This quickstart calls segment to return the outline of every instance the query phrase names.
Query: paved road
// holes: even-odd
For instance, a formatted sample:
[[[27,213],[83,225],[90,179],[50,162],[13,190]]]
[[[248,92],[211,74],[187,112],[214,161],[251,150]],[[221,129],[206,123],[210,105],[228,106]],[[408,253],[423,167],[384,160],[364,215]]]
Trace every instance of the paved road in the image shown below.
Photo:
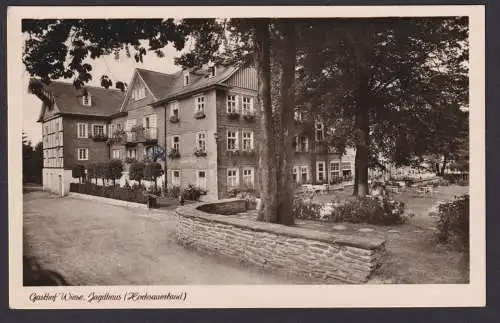
[[[173,211],[162,212],[130,209],[69,198],[60,198],[36,191],[24,194],[24,244],[25,256],[34,258],[42,268],[60,273],[70,285],[156,285],[183,284],[292,284],[309,283],[305,279],[283,276],[253,268],[249,268],[231,260],[201,254],[184,248],[176,243],[175,234],[175,219]]]

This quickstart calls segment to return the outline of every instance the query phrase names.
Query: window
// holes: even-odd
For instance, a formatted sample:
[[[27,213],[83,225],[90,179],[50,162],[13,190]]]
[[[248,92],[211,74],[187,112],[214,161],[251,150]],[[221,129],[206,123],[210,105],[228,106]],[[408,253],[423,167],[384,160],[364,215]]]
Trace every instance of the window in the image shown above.
[[[172,170],[172,186],[176,187],[180,187],[180,170]]]
[[[187,71],[185,72],[184,73],[184,86],[187,86],[190,82],[190,75],[188,71]]]
[[[317,161],[319,162],[316,162],[316,178],[319,183],[321,183],[325,181],[325,162],[321,161]]]
[[[170,114],[172,117],[176,117],[179,118],[179,102],[176,101],[176,102],[171,103],[171,107]]]
[[[331,179],[336,178],[338,178],[340,174],[339,170],[340,170],[338,162],[331,162],[330,165],[330,177]]]
[[[195,98],[196,105],[195,108],[195,112],[198,113],[204,113],[205,111],[205,97],[203,96],[199,96]]]
[[[244,151],[249,151],[253,149],[254,148],[253,143],[253,131],[243,131],[242,134],[242,147]]]
[[[237,96],[235,95],[228,95],[227,98],[227,113],[236,113],[237,111]]]
[[[197,144],[197,149],[202,151],[206,151],[206,134],[203,132],[199,133],[197,133],[197,141],[196,146]]]
[[[180,137],[178,136],[173,136],[172,139],[172,148],[175,150],[179,151],[180,147]]]
[[[88,160],[88,148],[78,148],[78,160]]]
[[[253,101],[251,97],[245,96],[242,99],[242,113],[246,115],[252,114],[253,112]]]
[[[145,98],[146,95],[145,90],[145,86],[142,84],[137,84],[133,91],[132,96],[135,100],[139,100]]]
[[[112,152],[112,158],[115,159],[121,159],[121,150],[119,149],[113,149]]]
[[[315,127],[315,135],[316,141],[320,141],[324,139],[324,127],[323,123],[319,122],[316,122]]]
[[[208,67],[209,75],[210,78],[213,77],[217,76],[216,75],[216,67],[213,65]]]
[[[128,131],[129,131],[137,124],[137,120],[135,119],[128,119],[126,122],[125,126],[125,130]]]
[[[59,131],[59,123],[60,122],[56,121],[55,126],[56,129],[54,130]]]
[[[237,131],[229,130],[227,132],[227,150],[230,151],[234,151],[238,150],[238,133]]]
[[[298,173],[298,167],[296,166],[294,166],[292,170],[292,177],[294,181],[294,182],[298,183],[299,182]]]
[[[206,171],[202,170],[199,170],[198,172],[197,170],[196,186],[202,189],[206,189]]]
[[[88,125],[85,123],[78,123],[77,126],[77,138],[88,138]]]
[[[238,169],[236,168],[229,168],[231,169],[227,169],[227,186],[229,189],[234,188],[239,186],[239,178]]]
[[[309,167],[307,166],[301,166],[301,182],[303,183],[307,183],[309,180]]]
[[[91,106],[91,98],[89,94],[87,92],[87,94],[82,96],[82,104],[85,106]]]
[[[303,117],[303,115],[302,111],[298,110],[295,110],[294,115],[294,120],[298,121],[302,121]]]
[[[93,136],[103,136],[104,134],[104,125],[93,125]]]
[[[254,172],[253,168],[243,168],[243,183],[245,186],[246,187],[250,188],[254,187]]]
[[[300,151],[303,152],[308,152],[308,138],[305,136],[300,136]]]
[[[352,175],[351,170],[351,163],[349,162],[342,162],[341,164],[342,172],[342,176],[344,177],[348,177]]]
[[[133,158],[133,159],[137,158],[137,149],[135,148],[130,148],[128,149],[127,150],[127,157],[129,158]]]

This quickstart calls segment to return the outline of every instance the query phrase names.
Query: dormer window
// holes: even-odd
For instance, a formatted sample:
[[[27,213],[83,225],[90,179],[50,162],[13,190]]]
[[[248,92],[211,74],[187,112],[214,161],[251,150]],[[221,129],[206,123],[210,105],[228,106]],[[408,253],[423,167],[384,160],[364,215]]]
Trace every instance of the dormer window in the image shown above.
[[[82,104],[85,106],[91,106],[91,98],[90,94],[86,91],[85,91],[82,97]]]
[[[184,72],[184,86],[187,86],[190,82],[190,75],[189,71],[185,71],[187,72]]]
[[[208,65],[208,77],[211,78],[216,76],[216,67],[214,63],[213,62],[209,62]]]

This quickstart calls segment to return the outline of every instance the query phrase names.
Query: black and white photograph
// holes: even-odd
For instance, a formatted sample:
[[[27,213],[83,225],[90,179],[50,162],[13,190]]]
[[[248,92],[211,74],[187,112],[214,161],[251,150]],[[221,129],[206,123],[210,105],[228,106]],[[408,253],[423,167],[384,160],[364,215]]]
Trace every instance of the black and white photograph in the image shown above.
[[[133,8],[107,16],[98,7],[70,8],[66,17],[46,6],[39,16],[20,9],[8,34],[16,32],[15,57],[9,57],[15,76],[9,79],[9,91],[15,87],[16,127],[9,122],[9,142],[15,149],[19,172],[13,191],[19,191],[19,208],[12,226],[16,231],[16,254],[11,256],[11,270],[16,269],[26,306],[136,306],[140,303],[163,307],[185,306],[200,288],[267,288],[291,294],[282,298],[300,307],[298,299],[307,298],[307,287],[327,287],[331,294],[348,293],[349,288],[370,288],[371,302],[377,302],[377,288],[444,288],[471,288],[478,295],[472,304],[484,303],[484,137],[483,114],[484,81],[473,82],[473,72],[482,73],[483,52],[476,50],[473,61],[472,14],[480,12],[475,31],[484,27],[484,12],[472,8],[403,14],[371,15],[368,5],[363,14],[338,14],[338,8],[317,15],[299,14],[270,17],[265,8],[255,15],[235,10],[214,16],[215,6],[205,16],[201,8],[190,8],[184,16],[163,6],[149,16]],[[298,288],[293,292],[285,292],[287,287]]]

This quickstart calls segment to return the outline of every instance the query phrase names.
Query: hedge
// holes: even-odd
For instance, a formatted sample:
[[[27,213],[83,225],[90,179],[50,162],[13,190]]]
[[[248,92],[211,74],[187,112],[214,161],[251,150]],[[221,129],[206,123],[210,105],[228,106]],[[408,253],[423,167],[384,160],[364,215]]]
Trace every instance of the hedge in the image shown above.
[[[91,183],[86,183],[82,184],[76,183],[70,183],[70,192],[72,192],[90,195],[103,197],[126,201],[131,202],[146,204],[147,202],[147,197],[146,193],[144,189],[139,187],[130,187],[108,186],[99,186],[95,184]]]

